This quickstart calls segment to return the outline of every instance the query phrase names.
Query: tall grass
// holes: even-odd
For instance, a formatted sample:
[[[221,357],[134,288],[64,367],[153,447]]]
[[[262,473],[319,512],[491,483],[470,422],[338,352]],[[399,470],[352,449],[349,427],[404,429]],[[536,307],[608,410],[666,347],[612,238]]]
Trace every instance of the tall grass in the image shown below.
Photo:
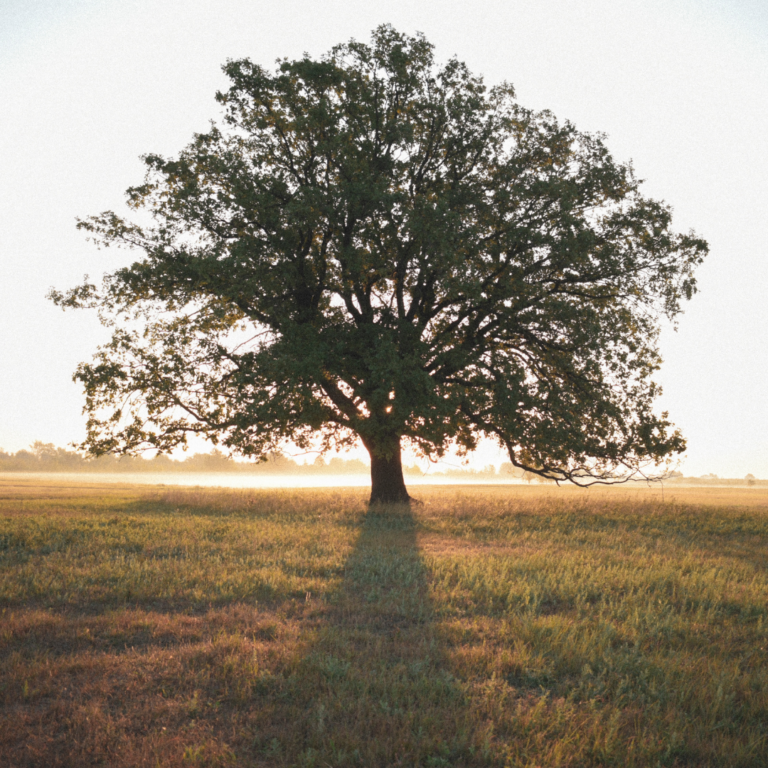
[[[29,486],[0,484],[0,765],[482,766],[765,766],[768,762],[768,657],[767,629],[768,493],[762,490],[700,489],[587,491],[542,488],[423,489],[420,507],[367,510],[361,491],[215,491],[73,485]]]

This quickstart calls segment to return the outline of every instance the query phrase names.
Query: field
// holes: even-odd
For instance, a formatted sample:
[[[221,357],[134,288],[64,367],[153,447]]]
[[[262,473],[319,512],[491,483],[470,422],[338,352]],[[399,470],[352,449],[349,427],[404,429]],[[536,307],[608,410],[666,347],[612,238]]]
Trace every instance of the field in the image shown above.
[[[655,489],[419,488],[420,506],[367,511],[362,490],[238,491],[71,484],[32,484],[0,479],[0,765],[5,766],[443,766],[768,766],[768,491],[764,489]]]

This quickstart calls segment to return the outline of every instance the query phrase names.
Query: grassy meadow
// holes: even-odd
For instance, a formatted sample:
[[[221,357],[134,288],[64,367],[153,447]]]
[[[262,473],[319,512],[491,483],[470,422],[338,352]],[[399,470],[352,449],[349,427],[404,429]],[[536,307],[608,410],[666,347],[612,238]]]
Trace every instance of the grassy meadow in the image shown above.
[[[768,489],[581,489],[548,487],[418,488],[418,507],[367,510],[364,490],[243,491],[0,480],[0,766],[406,766],[755,766],[768,766]]]

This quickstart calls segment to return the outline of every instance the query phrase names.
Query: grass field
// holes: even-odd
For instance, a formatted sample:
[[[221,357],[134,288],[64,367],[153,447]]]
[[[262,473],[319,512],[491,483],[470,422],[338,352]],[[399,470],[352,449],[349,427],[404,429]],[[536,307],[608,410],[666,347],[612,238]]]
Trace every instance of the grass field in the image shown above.
[[[361,490],[241,491],[24,483],[0,479],[0,766],[543,766],[768,766],[768,490],[658,489],[452,488],[418,489],[423,506],[368,512]]]

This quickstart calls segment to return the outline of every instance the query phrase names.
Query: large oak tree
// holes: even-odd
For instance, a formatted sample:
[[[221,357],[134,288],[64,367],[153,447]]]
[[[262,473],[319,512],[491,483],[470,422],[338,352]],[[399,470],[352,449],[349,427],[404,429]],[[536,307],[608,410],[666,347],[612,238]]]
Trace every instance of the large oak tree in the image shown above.
[[[643,195],[630,165],[615,162],[599,136],[579,132],[572,124],[520,107],[509,84],[489,88],[456,59],[438,67],[430,43],[383,26],[375,31],[370,44],[342,44],[320,59],[281,60],[273,73],[247,60],[229,61],[224,68],[232,87],[216,96],[224,109],[223,123],[198,136],[175,158],[146,155],[146,182],[127,191],[135,222],[107,212],[79,223],[100,243],[126,245],[139,253],[135,263],[106,276],[101,287],[89,283],[52,297],[63,306],[97,306],[115,326],[113,339],[74,375],[85,386],[88,430],[84,446],[93,454],[176,448],[193,432],[244,456],[262,457],[285,446],[343,447],[361,439],[371,457],[372,501],[407,501],[400,459],[403,440],[427,456],[440,456],[449,446],[468,451],[485,435],[505,446],[514,465],[547,478],[585,483],[623,480],[683,450],[683,437],[654,408],[660,320],[675,317],[696,288],[693,273],[708,249],[703,239],[672,232],[670,208]]]

